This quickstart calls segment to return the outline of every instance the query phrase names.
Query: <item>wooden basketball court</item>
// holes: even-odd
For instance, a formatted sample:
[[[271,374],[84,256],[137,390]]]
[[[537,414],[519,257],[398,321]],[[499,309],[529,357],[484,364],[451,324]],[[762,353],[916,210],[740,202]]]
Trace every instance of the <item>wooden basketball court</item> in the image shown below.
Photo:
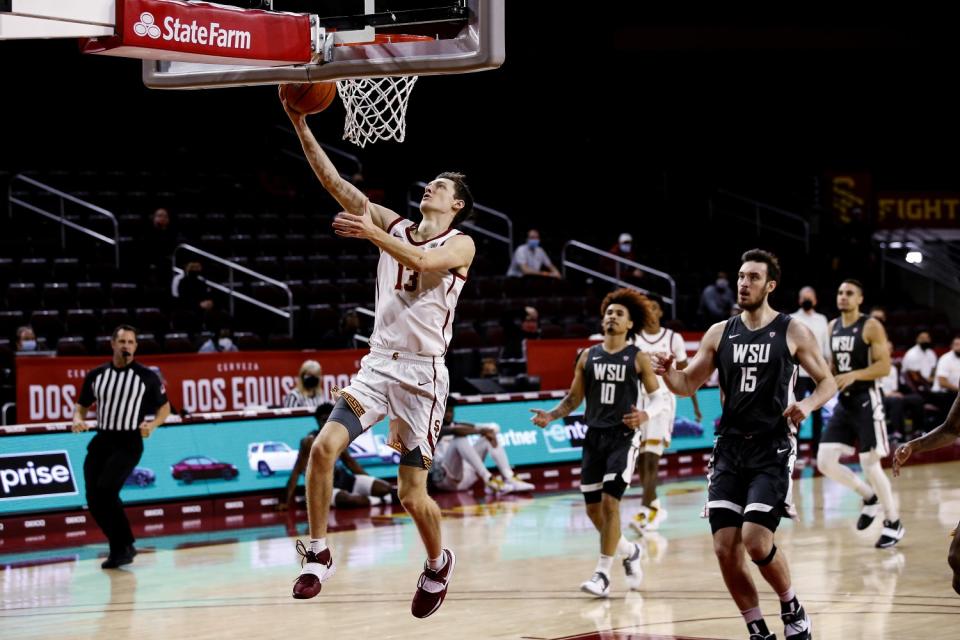
[[[419,638],[428,633],[451,638],[652,638],[745,639],[744,623],[725,590],[712,551],[708,522],[699,518],[705,483],[698,480],[664,486],[669,517],[659,532],[646,535],[643,591],[625,592],[621,565],[615,564],[611,598],[596,601],[577,589],[593,572],[598,543],[577,493],[548,494],[536,497],[509,496],[497,503],[446,508],[444,526],[445,543],[457,552],[458,562],[446,603],[426,621],[413,618],[408,610],[424,555],[415,529],[405,516],[396,514],[393,525],[364,527],[330,536],[338,572],[314,601],[294,601],[289,595],[299,567],[293,538],[283,537],[171,550],[149,538],[140,542],[147,549],[128,570],[102,571],[94,558],[0,570],[0,638],[212,638]],[[875,550],[879,521],[863,534],[853,528],[860,504],[853,494],[833,482],[804,477],[795,486],[801,521],[784,524],[778,533],[779,547],[789,555],[798,594],[812,616],[815,639],[960,638],[960,597],[951,590],[951,574],[946,562],[948,534],[960,518],[960,461],[907,467],[896,483],[907,533],[896,549]],[[777,602],[761,580],[762,607],[772,630],[782,639]],[[640,501],[628,495],[624,510],[632,511]]]

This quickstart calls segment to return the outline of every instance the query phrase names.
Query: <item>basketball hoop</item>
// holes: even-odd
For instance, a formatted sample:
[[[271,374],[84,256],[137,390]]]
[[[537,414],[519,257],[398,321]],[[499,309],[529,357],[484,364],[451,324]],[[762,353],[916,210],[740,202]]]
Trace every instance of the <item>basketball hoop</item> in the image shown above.
[[[406,113],[410,94],[419,76],[372,77],[341,80],[337,82],[339,94],[346,110],[343,138],[361,147],[382,140],[404,141]],[[396,43],[430,41],[435,39],[428,36],[392,34],[377,34],[371,42],[345,44],[341,46],[361,46],[365,44],[387,45]]]

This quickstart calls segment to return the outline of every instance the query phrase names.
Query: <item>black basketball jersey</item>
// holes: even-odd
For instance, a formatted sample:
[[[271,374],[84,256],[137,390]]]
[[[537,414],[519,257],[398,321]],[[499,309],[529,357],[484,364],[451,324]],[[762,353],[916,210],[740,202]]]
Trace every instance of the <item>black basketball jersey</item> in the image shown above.
[[[830,344],[833,364],[837,373],[844,373],[869,367],[871,363],[870,348],[863,338],[864,329],[868,316],[862,313],[857,320],[849,326],[843,327],[842,317],[837,319],[834,323],[830,339]],[[876,381],[856,381],[844,390],[845,395],[862,392],[876,386]]]
[[[790,353],[787,341],[787,331],[791,318],[787,314],[779,313],[769,324],[755,331],[747,328],[739,315],[727,321],[717,350],[716,359],[721,387],[724,397],[721,420],[717,431],[719,435],[740,435],[788,431],[787,419],[782,415],[788,405],[795,376],[796,360]]]
[[[630,343],[617,353],[607,353],[601,344],[590,347],[584,367],[584,388],[586,401],[585,422],[591,428],[604,428],[623,426],[623,417],[638,400],[638,383],[639,379],[636,369],[636,356],[640,349]]]

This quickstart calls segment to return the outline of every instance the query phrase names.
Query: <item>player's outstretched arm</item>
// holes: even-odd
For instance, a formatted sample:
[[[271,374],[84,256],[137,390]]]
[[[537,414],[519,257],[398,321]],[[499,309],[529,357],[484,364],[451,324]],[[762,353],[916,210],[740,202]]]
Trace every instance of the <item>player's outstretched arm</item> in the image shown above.
[[[286,104],[281,85],[279,95],[283,106],[292,123],[300,141],[307,159],[324,188],[331,194],[346,211],[359,215],[369,214],[375,225],[385,230],[400,215],[385,207],[367,202],[367,196],[348,181],[341,177],[335,166],[319,144],[308,126],[304,115],[294,111]]]
[[[698,351],[683,370],[676,369],[675,358],[672,353],[662,354],[652,354],[653,371],[663,379],[666,387],[673,393],[680,396],[692,396],[709,378],[715,368],[715,359],[726,321],[722,321],[711,326],[702,338]]]
[[[533,414],[531,421],[539,427],[545,427],[551,422],[567,415],[577,408],[582,403],[584,396],[584,386],[583,373],[589,349],[584,349],[577,360],[574,377],[569,390],[567,394],[556,407],[549,411],[545,411],[538,409],[530,409]]]
[[[788,326],[787,337],[788,345],[795,345],[794,354],[798,362],[816,383],[816,387],[811,395],[800,401],[792,403],[784,412],[784,416],[793,424],[798,425],[808,416],[810,412],[823,406],[831,397],[837,393],[837,385],[826,362],[823,357],[821,347],[810,329],[798,321],[792,321]]]
[[[925,435],[899,446],[895,452],[893,463],[893,476],[899,475],[900,467],[905,464],[912,454],[937,449],[952,444],[960,435],[960,395],[957,395],[943,424]]]

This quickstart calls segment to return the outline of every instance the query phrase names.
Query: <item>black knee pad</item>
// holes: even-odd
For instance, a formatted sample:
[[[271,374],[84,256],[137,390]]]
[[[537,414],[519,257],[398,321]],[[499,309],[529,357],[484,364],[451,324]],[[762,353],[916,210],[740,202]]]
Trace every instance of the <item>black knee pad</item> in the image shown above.
[[[720,529],[731,527],[741,528],[743,522],[743,518],[740,514],[733,510],[724,508],[711,508],[709,511],[709,520],[711,527],[712,533],[716,533]]]
[[[358,417],[349,406],[345,400],[341,397],[337,401],[327,421],[340,423],[347,429],[351,442],[361,435],[363,431],[362,426]]]
[[[759,567],[767,566],[772,562],[777,552],[777,548],[775,544],[774,544],[769,554],[764,558],[760,560],[755,560],[751,558],[751,561]]]
[[[593,491],[583,492],[584,500],[586,504],[594,504],[602,502],[602,490],[595,490]]]
[[[764,512],[755,510],[749,512],[744,515],[743,520],[746,522],[750,522],[762,526],[772,532],[776,531],[779,525],[780,519],[780,515],[772,512]]]
[[[621,499],[627,487],[627,483],[619,475],[612,480],[603,483],[602,492],[619,500]]]

